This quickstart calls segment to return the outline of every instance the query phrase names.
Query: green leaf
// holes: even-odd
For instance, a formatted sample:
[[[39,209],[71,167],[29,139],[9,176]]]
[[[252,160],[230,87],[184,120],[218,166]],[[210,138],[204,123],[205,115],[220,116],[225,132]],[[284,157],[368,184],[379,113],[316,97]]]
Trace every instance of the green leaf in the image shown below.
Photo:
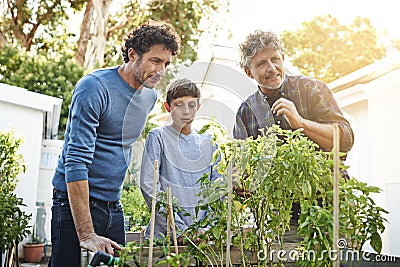
[[[307,180],[305,180],[302,185],[302,192],[304,197],[307,198],[311,197],[311,194],[312,190],[310,182]]]
[[[376,232],[371,235],[370,242],[371,247],[379,254],[381,253],[382,247],[382,240],[380,236],[377,232]]]

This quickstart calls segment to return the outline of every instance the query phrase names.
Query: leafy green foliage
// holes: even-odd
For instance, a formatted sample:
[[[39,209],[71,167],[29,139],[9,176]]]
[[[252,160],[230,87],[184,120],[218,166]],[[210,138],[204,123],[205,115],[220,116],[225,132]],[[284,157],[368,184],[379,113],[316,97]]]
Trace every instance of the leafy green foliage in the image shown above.
[[[138,186],[133,184],[134,185],[126,185],[122,191],[121,202],[123,204],[125,217],[129,218],[130,226],[130,231],[140,231],[142,226],[146,226],[149,222],[150,218],[150,212]]]
[[[187,256],[191,256],[185,253],[178,253],[180,254],[171,253],[171,255],[168,255],[164,257],[165,258],[157,262],[155,266],[165,266],[178,267],[191,266],[189,265],[190,261],[190,257]]]
[[[83,76],[84,72],[83,68],[75,62],[72,58],[65,54],[54,57],[50,55],[33,55],[21,52],[17,49],[12,47],[4,47],[0,52],[0,65],[1,71],[0,82],[25,88],[31,91],[56,97],[64,99],[60,118],[59,129],[60,135],[64,132],[67,121],[69,106],[71,102],[72,93],[74,86],[79,79]]]
[[[245,189],[245,197],[233,192],[232,226],[232,244],[242,250],[243,265],[249,264],[245,249],[256,253],[260,251],[270,251],[274,243],[282,249],[285,242],[285,235],[289,229],[293,203],[300,203],[300,213],[298,233],[303,240],[299,244],[298,251],[313,251],[318,259],[300,258],[298,263],[302,266],[330,266],[332,260],[328,252],[333,250],[333,153],[320,150],[317,145],[299,131],[287,131],[274,126],[270,128],[266,134],[255,139],[249,138],[245,140],[232,140],[221,143],[219,147],[222,158],[218,167],[220,172],[227,176],[230,164],[232,164],[232,179],[235,184]],[[368,186],[354,178],[348,180],[340,178],[340,235],[347,239],[351,248],[360,252],[363,245],[368,239],[379,254],[382,246],[380,235],[385,229],[384,224],[386,220],[382,215],[388,212],[375,205],[370,193],[380,193],[378,188]],[[192,254],[202,260],[206,260],[204,253],[212,253],[208,245],[211,241],[220,252],[218,258],[223,258],[222,252],[226,246],[227,186],[224,181],[210,182],[204,176],[201,180],[202,186],[201,196],[205,203],[199,203],[199,209],[207,209],[207,217],[189,228],[194,232],[199,228],[209,227],[201,241],[191,248]],[[258,264],[273,264],[267,256]],[[251,220],[255,221],[251,228],[244,228]],[[341,170],[348,168],[342,165]]]
[[[262,251],[267,255],[272,249],[285,250],[285,238],[290,224],[293,203],[300,203],[300,212],[297,233],[302,239],[296,248],[299,255],[297,264],[301,266],[331,266],[333,245],[333,152],[324,152],[299,130],[293,131],[282,130],[278,126],[270,127],[266,133],[256,139],[249,138],[245,140],[226,140],[222,129],[215,124],[205,125],[200,132],[209,131],[214,133],[219,149],[215,154],[222,155],[217,170],[226,178],[232,165],[232,179],[235,187],[244,187],[246,194],[242,196],[233,191],[231,234],[232,245],[238,248],[241,253],[242,266],[249,266],[252,256]],[[204,219],[193,224],[184,232],[188,254],[166,258],[161,263],[177,264],[194,257],[201,262],[225,264],[224,254],[227,240],[228,192],[227,182],[223,177],[211,182],[206,173],[199,181],[201,185],[200,198],[196,211],[207,210]],[[354,177],[349,180],[340,177],[339,186],[340,205],[339,222],[339,235],[347,241],[348,248],[357,251],[360,255],[363,244],[367,241],[380,254],[382,246],[381,233],[385,230],[385,215],[387,211],[376,205],[371,195],[379,193],[380,189],[359,181]],[[273,262],[272,257],[258,258],[258,266],[283,266],[284,262]],[[168,241],[158,240],[159,244],[165,247]],[[340,170],[345,170],[348,166],[340,165]],[[160,202],[166,202],[161,195]],[[204,229],[204,232],[199,233],[199,229]]]
[[[24,204],[22,198],[17,197],[14,191],[18,181],[17,175],[22,172],[25,172],[26,167],[23,161],[22,155],[18,153],[18,148],[22,141],[22,139],[15,137],[13,131],[6,133],[0,131],[0,234],[0,248],[5,249],[11,248],[14,241],[19,242],[29,233],[28,226],[28,222],[31,216],[22,211],[21,208]]]
[[[119,261],[116,266],[126,266],[125,263],[129,261],[133,261],[136,265],[134,266],[142,266],[139,262],[139,258],[136,254],[140,253],[140,244],[138,244],[135,242],[130,242],[126,244],[118,257],[119,257]]]
[[[380,234],[385,228],[384,223],[386,220],[380,215],[388,212],[375,204],[374,200],[372,199],[371,194],[376,194],[381,191],[378,187],[370,186],[353,178],[353,179],[341,184],[341,197],[340,208],[341,214],[345,214],[346,216],[341,216],[341,220],[344,234],[349,237],[350,245],[360,251],[366,240],[370,240],[371,247],[380,254],[382,247],[382,242]]]
[[[343,25],[339,23],[337,19],[329,15],[322,17],[316,17],[311,21],[302,23],[302,28],[295,31],[284,31],[281,36],[287,50],[287,54],[292,64],[297,67],[305,75],[317,78],[327,83],[337,79],[377,60],[385,56],[386,50],[383,45],[378,42],[377,33],[376,29],[371,24],[369,19],[358,17],[349,25]]]

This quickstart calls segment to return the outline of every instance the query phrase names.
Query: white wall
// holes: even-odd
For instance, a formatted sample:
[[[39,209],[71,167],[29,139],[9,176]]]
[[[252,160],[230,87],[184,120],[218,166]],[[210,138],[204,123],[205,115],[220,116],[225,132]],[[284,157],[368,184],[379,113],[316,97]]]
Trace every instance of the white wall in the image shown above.
[[[43,125],[43,111],[32,109],[0,101],[0,130],[7,132],[13,128],[17,137],[23,137],[24,141],[20,146],[19,151],[23,156],[27,169],[26,173],[18,175],[19,181],[16,190],[17,196],[22,197],[27,207],[23,207],[22,209],[29,213],[35,212],[38,179],[39,171],[40,153],[41,149]]]
[[[371,162],[371,151],[369,130],[368,107],[368,100],[363,100],[352,105],[342,108],[342,110],[349,121],[352,127],[355,136],[353,148],[351,150],[348,154],[345,164],[350,167],[348,170],[349,174],[368,183],[372,182],[372,177],[371,164],[368,163]],[[346,114],[350,114],[348,118]]]
[[[382,236],[383,238],[383,246],[382,251],[384,254],[400,256],[400,242],[398,241],[400,237],[400,222],[399,218],[400,210],[400,165],[399,160],[400,142],[398,138],[400,130],[400,106],[399,102],[400,96],[400,70],[398,69],[365,84],[356,86],[352,88],[346,89],[335,94],[342,109],[351,116],[351,121],[355,136],[355,143],[346,160],[346,164],[350,166],[349,173],[359,180],[380,188],[382,192],[373,196],[376,204],[389,211],[389,214],[385,216],[388,220],[386,224],[386,229]],[[359,90],[363,94],[358,100],[351,102],[352,94],[347,92]]]
[[[400,246],[390,245],[399,243],[395,236],[400,228],[400,224],[397,218],[400,213],[400,206],[388,202],[400,197],[400,186],[393,186],[389,192],[388,187],[392,184],[400,184],[400,168],[399,159],[400,143],[398,139],[400,128],[400,106],[399,102],[400,96],[400,92],[398,89],[400,86],[400,70],[396,70],[387,75],[368,84],[368,95],[370,112],[369,113],[369,119],[372,151],[371,155],[373,184],[381,188],[384,192],[376,197],[377,204],[385,208],[390,212],[388,217],[389,221],[385,235],[384,248],[391,254],[400,256]]]
[[[40,163],[38,183],[37,192],[37,202],[44,202],[45,212],[45,223],[44,227],[45,237],[48,243],[51,243],[51,217],[52,195],[53,186],[52,185],[52,180],[59,157],[60,157],[64,140],[54,140],[44,139],[42,142]]]

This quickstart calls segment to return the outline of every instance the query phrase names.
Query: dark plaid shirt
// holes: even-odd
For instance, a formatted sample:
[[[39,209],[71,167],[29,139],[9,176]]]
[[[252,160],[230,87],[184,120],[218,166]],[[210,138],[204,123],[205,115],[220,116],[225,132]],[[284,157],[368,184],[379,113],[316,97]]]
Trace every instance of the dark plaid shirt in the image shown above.
[[[337,123],[342,133],[340,142],[341,152],[347,152],[351,149],[354,139],[353,132],[349,123],[344,117],[331,92],[325,84],[315,79],[304,76],[292,76],[286,75],[284,82],[275,97],[265,97],[259,89],[251,95],[243,102],[238,110],[236,118],[236,123],[233,130],[233,137],[239,139],[244,139],[251,136],[254,138],[261,134],[260,129],[266,129],[274,124],[279,124],[282,129],[292,129],[283,116],[278,117],[271,112],[271,107],[274,101],[282,97],[292,101],[295,105],[300,116],[306,119],[323,124],[330,124]]]

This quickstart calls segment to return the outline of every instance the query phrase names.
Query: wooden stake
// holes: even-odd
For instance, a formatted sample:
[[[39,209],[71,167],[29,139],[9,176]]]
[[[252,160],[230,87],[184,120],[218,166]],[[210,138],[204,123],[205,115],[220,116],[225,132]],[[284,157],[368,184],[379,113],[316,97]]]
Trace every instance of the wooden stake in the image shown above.
[[[151,211],[150,226],[149,254],[148,257],[148,267],[150,267],[154,264],[152,264],[153,258],[153,245],[154,237],[155,219],[156,199],[156,194],[158,175],[158,160],[154,160],[154,173],[153,186],[152,205]]]
[[[170,250],[170,224],[171,226],[170,216],[169,201],[170,187],[167,187],[166,192],[167,208],[166,212],[167,232],[167,245],[168,243],[167,250],[167,255],[169,256],[171,255]],[[170,266],[169,262],[168,265],[169,266]]]
[[[168,199],[168,210],[167,214],[171,217],[170,218],[169,220],[171,225],[173,235],[173,239],[175,251],[176,256],[179,253],[177,239],[175,224],[174,219],[173,205],[172,200],[172,196],[171,187],[167,187],[168,195],[167,193]],[[169,229],[169,226],[168,227]]]
[[[340,160],[339,155],[340,147],[339,132],[339,128],[337,123],[335,122],[333,132],[333,138],[334,160],[334,184],[333,191],[334,195],[333,223],[333,233],[334,251],[337,252],[335,261],[334,262],[334,267],[340,267],[340,260],[338,247],[339,233],[339,176],[339,162]]]
[[[232,192],[233,188],[232,183],[232,164],[233,163],[229,162],[228,169],[228,201],[227,220],[227,238],[226,257],[226,267],[230,267],[230,260],[231,232],[231,220],[232,200]]]

